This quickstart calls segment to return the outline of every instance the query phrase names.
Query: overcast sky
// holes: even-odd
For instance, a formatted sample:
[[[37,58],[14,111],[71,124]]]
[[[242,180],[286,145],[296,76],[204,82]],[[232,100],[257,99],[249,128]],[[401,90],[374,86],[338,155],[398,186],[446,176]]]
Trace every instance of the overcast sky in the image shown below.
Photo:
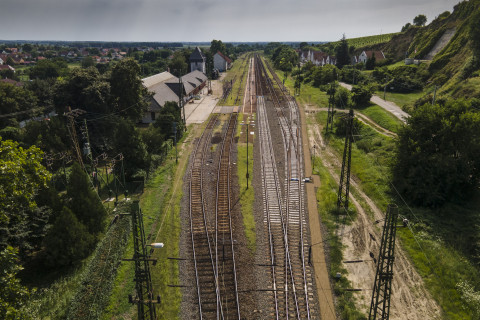
[[[0,40],[54,40],[137,41],[209,41],[219,39],[225,42],[236,41],[334,41],[340,39],[343,33],[349,38],[385,33],[398,32],[405,23],[411,22],[416,15],[425,14],[429,22],[444,11],[453,11],[453,6],[461,0],[265,0],[0,0]]]

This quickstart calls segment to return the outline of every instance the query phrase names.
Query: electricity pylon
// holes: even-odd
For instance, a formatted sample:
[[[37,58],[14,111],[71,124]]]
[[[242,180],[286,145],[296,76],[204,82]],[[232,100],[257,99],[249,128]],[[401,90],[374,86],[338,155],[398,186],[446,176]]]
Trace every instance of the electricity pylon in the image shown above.
[[[354,113],[352,108],[349,113],[345,118],[346,124],[346,133],[344,150],[342,164],[341,174],[340,178],[338,194],[337,203],[337,209],[340,214],[342,208],[348,210],[349,195],[350,177],[351,161],[351,157],[353,134],[353,125]]]
[[[139,206],[139,200],[134,200],[131,207],[132,225],[134,248],[134,255],[132,259],[122,259],[126,261],[135,261],[135,284],[136,293],[135,297],[129,295],[129,302],[137,305],[138,319],[142,320],[146,319],[157,320],[155,304],[160,303],[160,298],[158,295],[154,300],[153,288],[149,265],[150,260],[156,264],[156,259],[150,259],[150,256],[147,252],[145,241],[145,235],[141,210]]]
[[[382,237],[373,290],[369,315],[369,320],[385,319],[389,319],[390,305],[392,278],[393,280],[393,271],[394,255],[396,231],[396,223],[398,215],[398,207],[394,204],[389,204],[387,210]]]
[[[327,134],[329,131],[329,127],[330,129],[330,133],[333,129],[333,119],[335,111],[334,108],[334,102],[335,88],[334,83],[332,83],[330,88],[327,93],[329,94],[328,107],[327,119],[326,130]]]

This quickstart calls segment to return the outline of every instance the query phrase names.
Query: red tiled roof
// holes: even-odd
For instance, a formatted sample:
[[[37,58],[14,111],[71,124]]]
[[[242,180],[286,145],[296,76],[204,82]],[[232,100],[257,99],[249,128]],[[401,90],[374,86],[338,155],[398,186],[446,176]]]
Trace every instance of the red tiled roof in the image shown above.
[[[385,58],[382,52],[380,51],[365,51],[366,54],[368,58],[371,58],[374,53],[375,57],[376,62],[377,61],[385,59]]]
[[[226,61],[228,62],[226,63],[231,63],[232,61],[232,60],[223,54],[219,51],[216,53],[218,54]]]

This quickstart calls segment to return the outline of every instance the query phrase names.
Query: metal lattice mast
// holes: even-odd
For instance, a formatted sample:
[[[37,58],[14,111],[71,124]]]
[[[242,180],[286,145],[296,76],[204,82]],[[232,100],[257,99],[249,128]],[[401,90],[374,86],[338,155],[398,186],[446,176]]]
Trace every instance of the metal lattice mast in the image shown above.
[[[136,293],[135,297],[129,296],[130,303],[137,304],[138,314],[138,319],[142,320],[146,319],[157,320],[155,304],[160,302],[160,297],[158,296],[154,300],[153,288],[150,271],[149,264],[150,261],[156,262],[156,259],[150,259],[146,249],[144,228],[143,225],[143,219],[138,200],[134,200],[131,207],[132,225],[134,248],[134,255],[132,259],[123,259],[127,261],[134,261],[135,265],[135,273]]]
[[[346,133],[344,150],[342,164],[341,174],[340,178],[338,194],[337,203],[337,208],[340,213],[342,208],[348,211],[349,193],[350,179],[351,161],[351,157],[353,134],[353,125],[354,113],[352,108],[349,112],[345,119],[346,123]]]
[[[332,83],[330,88],[327,93],[329,94],[327,119],[326,130],[327,134],[328,132],[333,130],[333,119],[335,111],[334,110],[334,102],[335,88],[334,83]]]
[[[86,111],[79,109],[70,110],[70,107],[68,107],[69,111],[64,113],[64,116],[66,116],[68,120],[68,123],[67,128],[73,144],[73,149],[78,162],[82,168],[84,170],[85,170],[81,149],[80,150],[77,134],[75,122],[75,118],[84,113]]]
[[[385,319],[389,319],[390,305],[391,291],[392,287],[394,255],[396,231],[396,223],[398,215],[398,207],[394,204],[390,204],[387,209],[379,255],[374,284],[369,315],[369,320]]]

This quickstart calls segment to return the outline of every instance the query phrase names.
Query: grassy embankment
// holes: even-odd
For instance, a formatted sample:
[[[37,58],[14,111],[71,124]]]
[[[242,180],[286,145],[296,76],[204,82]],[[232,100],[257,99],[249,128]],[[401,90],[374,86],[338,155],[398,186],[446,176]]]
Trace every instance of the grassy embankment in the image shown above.
[[[254,136],[249,134],[247,131],[246,121],[255,121],[255,115],[245,115],[240,113],[238,117],[237,130],[237,136],[239,137],[237,147],[238,152],[237,157],[237,172],[240,189],[240,201],[244,226],[248,247],[253,254],[256,249],[256,236],[255,221],[253,213],[254,197],[254,189],[252,184],[253,172],[253,152]],[[247,136],[249,137],[248,152],[248,169],[249,177],[247,190],[247,180],[246,176],[247,172]],[[249,131],[252,132],[254,127],[249,126]]]
[[[398,241],[405,250],[425,282],[426,287],[441,307],[444,319],[474,319],[474,312],[467,308],[456,287],[460,282],[466,281],[479,289],[479,272],[467,258],[465,249],[473,237],[465,237],[464,234],[476,235],[475,225],[478,218],[478,206],[474,203],[459,205],[449,204],[437,210],[417,208],[410,208],[399,198],[391,184],[390,166],[394,159],[394,140],[377,133],[365,125],[361,125],[353,146],[352,159],[352,174],[358,178],[360,188],[384,211],[388,203],[394,202],[399,205],[400,213],[411,220],[411,228],[398,229]],[[321,163],[321,159],[315,158],[315,172],[321,176],[322,185],[318,193],[319,208],[322,215],[323,223],[327,226],[329,234],[335,233],[332,217],[329,212],[335,203],[337,188],[336,184]],[[327,97],[317,89],[306,98],[303,93],[310,93],[312,89],[304,85],[298,101],[326,101]],[[341,261],[341,252],[333,237],[330,241],[332,265],[329,272],[336,271],[335,261]],[[329,145],[339,157],[343,151],[343,138],[331,134],[328,141]],[[323,127],[326,122],[326,112],[318,112],[315,120]],[[287,80],[286,85],[293,89],[293,82]],[[340,309],[344,312],[350,312],[340,303]],[[345,316],[349,319],[355,319],[355,316]]]
[[[157,264],[151,267],[152,280],[156,295],[160,295],[163,302],[157,306],[157,314],[160,319],[176,319],[179,315],[181,296],[179,288],[168,287],[169,284],[179,285],[178,272],[178,260],[168,260],[167,257],[179,257],[180,213],[180,202],[183,195],[182,192],[183,178],[188,162],[180,160],[179,165],[175,164],[174,150],[172,150],[166,162],[157,169],[146,185],[145,191],[140,200],[140,205],[143,215],[147,243],[160,242],[165,244],[165,248],[153,250],[152,258],[157,259]],[[128,303],[128,294],[132,294],[134,289],[134,263],[127,261],[122,261],[118,271],[110,298],[110,302],[101,319],[121,318],[123,316],[132,317],[136,312],[136,306]],[[133,257],[133,242],[130,238],[124,257]],[[181,144],[185,138],[178,142]]]
[[[237,60],[233,62],[233,66],[228,72],[223,81],[225,83],[226,83],[234,79],[234,83],[229,96],[224,100],[219,101],[218,105],[229,106],[241,105],[244,95],[248,72],[250,54],[242,54]]]

